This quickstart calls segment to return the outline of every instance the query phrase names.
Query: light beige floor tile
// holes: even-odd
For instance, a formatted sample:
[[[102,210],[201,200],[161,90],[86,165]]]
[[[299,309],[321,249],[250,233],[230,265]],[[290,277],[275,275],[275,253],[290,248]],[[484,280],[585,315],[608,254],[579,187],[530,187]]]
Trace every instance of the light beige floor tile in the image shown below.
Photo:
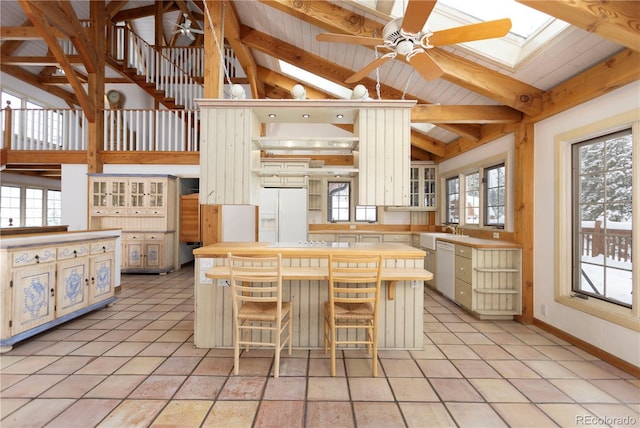
[[[468,379],[473,378],[499,378],[500,374],[489,365],[486,361],[480,360],[453,360],[452,363],[463,376]]]
[[[583,407],[577,404],[546,403],[544,404],[538,404],[538,407],[557,423],[560,427],[583,427],[588,426],[602,427],[607,426],[596,422],[594,415]]]
[[[540,376],[534,371],[520,361],[514,360],[500,360],[494,361],[490,360],[486,362],[489,364],[505,378],[539,378]]]
[[[526,361],[522,362],[539,374],[541,377],[549,379],[556,378],[577,378],[577,375],[561,365],[557,362],[553,361]]]
[[[440,350],[436,345],[430,344],[425,344],[422,350],[415,351],[411,351],[411,355],[416,359],[446,359],[446,357]]]
[[[580,379],[553,379],[549,381],[566,394],[577,402],[582,403],[614,403],[618,401],[615,398],[606,393],[586,380]]]
[[[97,357],[96,359],[90,362],[83,367],[76,371],[77,374],[103,374],[108,375],[113,373],[129,361],[131,359],[128,357]]]
[[[85,394],[85,398],[121,399],[125,398],[142,382],[146,379],[146,376],[140,375],[111,375],[90,391]]]
[[[153,375],[147,377],[129,396],[129,398],[136,399],[171,399],[187,378],[184,376],[169,376]]]
[[[353,405],[355,417],[358,428],[391,427],[400,427],[404,426],[404,422],[402,418],[402,414],[397,404],[393,403],[365,402],[354,402]]]
[[[471,427],[486,428],[490,427],[495,428],[507,426],[500,417],[489,404],[483,403],[467,403],[447,402],[445,404],[457,424],[462,427]]]
[[[56,417],[74,403],[74,399],[34,399],[13,412],[3,419],[1,425],[3,428],[8,427],[42,427]]]
[[[40,374],[70,374],[75,372],[80,369],[91,361],[93,357],[81,356],[63,356],[54,362],[45,367],[37,372]]]
[[[260,402],[258,401],[216,401],[209,414],[201,427],[206,428],[251,428]]]
[[[0,402],[0,419],[3,419],[12,413],[26,404],[30,402],[30,399],[24,398],[4,398],[4,396]]]
[[[426,379],[422,378],[389,378],[388,380],[390,384],[396,400],[400,402],[434,402],[439,400],[434,391]]]
[[[497,360],[514,359],[514,356],[506,351],[502,346],[496,345],[470,345],[471,350],[479,356],[480,358],[485,359]]]
[[[135,356],[150,344],[147,342],[127,342],[125,341],[115,346],[103,354],[105,356],[129,356],[127,357]]]
[[[484,400],[481,395],[477,392],[467,380],[463,379],[430,379],[431,384],[442,401],[463,402],[483,402]]]
[[[417,360],[417,362],[425,376],[428,378],[461,378],[462,374],[457,370],[455,366],[451,361],[447,360]]]
[[[545,403],[554,402],[558,403],[573,402],[573,400],[548,381],[547,379],[511,379],[510,382],[523,394],[532,402],[537,403]]]
[[[117,374],[151,374],[157,367],[161,365],[165,358],[159,357],[134,357],[128,361],[115,372]]]
[[[238,376],[230,376],[224,386],[218,397],[219,400],[259,400],[262,396],[263,391],[266,383],[266,377]]]
[[[496,403],[492,406],[510,427],[528,427],[533,428],[548,427],[552,427],[556,424],[546,414],[533,404],[519,403]]]
[[[457,426],[442,403],[426,403],[404,402],[400,402],[399,405],[408,427],[413,428],[436,427],[454,427]]]
[[[153,373],[157,375],[189,375],[200,362],[203,359],[199,357],[168,357]]]
[[[460,340],[456,334],[449,332],[442,332],[444,333],[436,332],[426,334],[430,340],[434,343],[438,345],[459,345],[464,343]]]
[[[349,401],[350,397],[346,378],[342,377],[311,377],[308,379],[307,398],[310,401]]]
[[[254,426],[255,428],[264,427],[302,427],[304,422],[304,401],[262,401],[258,409]]]
[[[617,379],[605,379],[601,380],[597,379],[595,380],[591,380],[592,385],[593,384],[601,390],[607,393],[623,403],[630,404],[640,404],[640,387],[637,386],[625,380]]]
[[[383,378],[354,378],[349,380],[349,388],[352,401],[393,401],[394,398],[387,380]]]
[[[111,399],[113,400],[99,399],[82,399],[76,401],[50,423],[47,424],[47,428],[67,428],[79,426],[78,421],[82,421],[82,425],[88,427],[95,426],[119,404],[121,400]]]
[[[588,411],[601,419],[605,423],[614,427],[621,427],[640,426],[640,413],[622,404],[585,404],[582,406],[588,410]]]
[[[535,348],[539,351],[545,355],[550,359],[557,361],[561,361],[565,360],[572,361],[577,361],[584,360],[582,357],[572,352],[568,349],[569,347],[555,345],[553,346],[548,346],[536,345]]]
[[[441,351],[445,354],[447,358],[452,360],[459,359],[478,359],[480,358],[469,346],[465,345],[456,345],[445,344],[441,345],[438,345]]]
[[[413,360],[406,360],[402,359],[398,360],[394,359],[381,359],[380,363],[384,370],[384,372],[387,377],[418,377],[422,375],[420,369]]]
[[[528,402],[527,398],[520,393],[515,387],[506,380],[502,379],[471,379],[470,382],[488,402],[492,403],[496,402],[509,403]]]
[[[93,375],[70,375],[62,380],[40,395],[41,398],[80,398],[93,388],[104,380],[107,376]]]
[[[531,346],[527,345],[502,345],[505,351],[513,355],[516,359],[525,360],[548,360],[549,358]]]
[[[317,401],[317,402],[311,401],[307,403],[305,427],[330,427],[351,428],[355,426],[353,422],[354,418],[351,404],[346,402]]]
[[[37,372],[61,358],[58,356],[28,356],[7,367],[2,369],[2,373],[17,374],[32,374]]]
[[[584,379],[617,379],[618,377],[610,372],[596,365],[589,361],[560,361],[559,364],[560,364],[573,372],[577,374]]]
[[[150,424],[168,403],[164,400],[143,400],[137,399],[135,400],[126,400],[119,404],[98,426],[102,428],[141,428],[148,427]]]
[[[264,400],[279,400],[284,401],[301,400],[305,400],[306,394],[306,378],[302,377],[282,377],[276,378],[270,377],[267,382],[263,397]]]
[[[205,418],[214,401],[200,400],[174,400],[169,402],[149,427],[198,427]]]
[[[206,376],[189,376],[181,386],[179,390],[175,393],[174,399],[197,399],[212,400],[216,398],[226,380],[226,377]]]
[[[37,397],[42,393],[65,378],[67,375],[42,375],[36,374],[27,377],[2,391],[2,397],[21,398],[33,398]]]

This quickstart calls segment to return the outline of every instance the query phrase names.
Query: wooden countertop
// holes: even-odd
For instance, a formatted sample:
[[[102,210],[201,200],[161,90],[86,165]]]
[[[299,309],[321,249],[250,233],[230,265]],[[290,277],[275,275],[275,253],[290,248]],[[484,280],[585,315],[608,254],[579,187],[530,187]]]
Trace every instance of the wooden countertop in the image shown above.
[[[329,253],[340,254],[377,255],[381,254],[386,258],[412,259],[422,258],[427,254],[423,250],[399,243],[326,243],[316,246],[301,246],[295,243],[238,242],[222,242],[199,248],[193,251],[195,257],[225,257],[229,252],[239,255],[271,255],[279,253],[284,257],[323,258],[327,257]]]
[[[451,236],[439,236],[435,239],[442,241],[463,245],[475,248],[498,249],[521,248],[521,245],[512,242],[496,240],[476,238],[468,236],[451,234]]]

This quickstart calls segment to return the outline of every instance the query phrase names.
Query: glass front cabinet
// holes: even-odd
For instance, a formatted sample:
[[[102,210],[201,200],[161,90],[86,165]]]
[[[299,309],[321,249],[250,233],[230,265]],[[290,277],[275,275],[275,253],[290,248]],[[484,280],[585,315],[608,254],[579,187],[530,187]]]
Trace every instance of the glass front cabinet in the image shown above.
[[[410,170],[410,207],[412,208],[430,211],[436,210],[437,204],[437,166],[430,162],[412,162]]]

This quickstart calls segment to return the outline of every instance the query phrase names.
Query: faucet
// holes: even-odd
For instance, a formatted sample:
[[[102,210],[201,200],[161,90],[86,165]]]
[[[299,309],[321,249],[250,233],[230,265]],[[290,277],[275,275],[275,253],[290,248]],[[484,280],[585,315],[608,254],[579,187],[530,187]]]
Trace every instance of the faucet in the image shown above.
[[[462,235],[462,229],[458,226],[450,225],[446,225],[443,230],[445,231],[450,230],[455,235]]]

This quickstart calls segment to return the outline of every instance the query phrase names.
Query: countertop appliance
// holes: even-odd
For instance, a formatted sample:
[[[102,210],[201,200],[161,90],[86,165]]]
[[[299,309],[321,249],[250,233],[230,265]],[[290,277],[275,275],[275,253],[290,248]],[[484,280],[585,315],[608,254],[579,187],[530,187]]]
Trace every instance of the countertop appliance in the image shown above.
[[[455,300],[455,244],[438,240],[436,244],[437,249],[436,262],[437,267],[436,268],[436,286],[438,291],[451,300]]]
[[[280,242],[295,243],[307,241],[308,220],[307,189],[303,188],[261,188],[259,198],[259,242]]]

